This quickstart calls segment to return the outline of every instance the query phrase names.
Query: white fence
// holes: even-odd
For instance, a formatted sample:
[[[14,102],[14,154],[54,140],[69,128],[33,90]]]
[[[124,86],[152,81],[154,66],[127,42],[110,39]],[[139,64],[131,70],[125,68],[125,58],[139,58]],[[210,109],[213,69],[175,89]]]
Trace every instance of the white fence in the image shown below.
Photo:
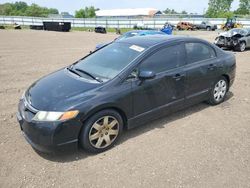
[[[175,25],[179,22],[182,21],[186,21],[190,22],[194,24],[198,24],[205,20],[209,21],[213,24],[217,24],[219,26],[224,23],[225,23],[226,19],[220,18],[152,18],[136,19],[108,18],[107,19],[101,18],[88,18],[84,19],[76,18],[53,18],[29,17],[7,16],[0,16],[0,24],[12,24],[16,23],[22,25],[42,25],[43,20],[44,21],[67,22],[71,22],[71,26],[74,27],[90,27],[92,28],[98,26],[102,26],[108,28],[133,28],[134,25],[139,24],[146,26],[144,27],[153,28],[162,28],[165,22],[169,22]],[[238,23],[239,22],[245,26],[243,27],[250,27],[250,19],[238,19]]]

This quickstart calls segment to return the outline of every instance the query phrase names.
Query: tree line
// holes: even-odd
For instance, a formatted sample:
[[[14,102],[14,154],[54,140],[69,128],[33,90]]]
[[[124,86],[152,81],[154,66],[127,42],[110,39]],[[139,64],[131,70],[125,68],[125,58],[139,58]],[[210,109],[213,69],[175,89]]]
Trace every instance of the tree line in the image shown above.
[[[59,13],[57,9],[53,8],[42,7],[38,5],[33,3],[34,4],[29,5],[25,2],[19,1],[20,2],[10,3],[0,4],[0,15],[13,16],[25,16],[42,17],[46,17],[50,14],[57,14]]]
[[[209,0],[208,7],[208,8],[205,15],[207,16],[205,17],[216,18],[231,17],[234,15],[249,15],[250,13],[250,0],[240,0],[239,7],[238,9],[234,11],[229,11],[231,10],[231,6],[233,2],[233,0]]]
[[[0,15],[15,16],[27,16],[42,17],[46,17],[50,14],[57,14],[59,13],[57,9],[53,8],[42,7],[36,4],[27,5],[27,3],[20,1],[19,2],[11,3],[0,4]],[[234,11],[229,11],[231,10],[231,6],[234,0],[209,0],[208,7],[208,8],[205,14],[206,17],[214,18],[218,18],[231,17],[234,15],[238,15],[242,16],[246,15],[250,15],[250,0],[240,0],[239,7],[238,9]],[[96,16],[95,11],[100,9],[93,7],[95,6],[89,6],[91,7],[86,7],[76,11],[74,16],[77,18],[92,18]],[[173,9],[168,8],[162,12],[166,14],[188,14],[184,9],[182,12],[178,12]]]
[[[92,18],[96,16],[95,11],[99,10],[100,9],[93,7],[95,6],[89,6],[91,7],[86,7],[83,9],[82,9],[75,11],[75,18]]]

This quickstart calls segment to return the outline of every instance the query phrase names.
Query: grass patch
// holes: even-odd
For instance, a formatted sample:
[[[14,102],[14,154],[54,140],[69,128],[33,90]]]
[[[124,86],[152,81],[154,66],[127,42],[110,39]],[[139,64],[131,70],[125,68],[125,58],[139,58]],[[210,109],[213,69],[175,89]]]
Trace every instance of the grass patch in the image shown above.
[[[88,27],[73,27],[72,26],[71,31],[90,31],[88,30],[94,31],[94,28]],[[128,28],[120,28],[122,34],[123,33],[133,30],[134,29]],[[116,33],[116,29],[114,28],[106,28],[107,32],[114,33]]]
[[[94,31],[94,28],[88,27],[71,27],[71,31],[88,31],[89,30]]]

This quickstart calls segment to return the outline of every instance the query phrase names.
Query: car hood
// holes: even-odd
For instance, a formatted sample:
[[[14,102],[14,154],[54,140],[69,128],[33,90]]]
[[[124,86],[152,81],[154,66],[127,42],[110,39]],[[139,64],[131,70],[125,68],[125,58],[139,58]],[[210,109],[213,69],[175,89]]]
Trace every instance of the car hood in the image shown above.
[[[80,94],[84,100],[84,94],[92,90],[100,85],[100,83],[90,82],[88,80],[82,79],[70,73],[66,69],[62,69],[49,75],[42,78],[31,85],[27,91],[25,95],[26,99],[30,104],[32,106],[38,110],[45,111],[61,111],[69,108],[73,105],[72,100],[77,98]]]
[[[240,35],[243,36],[238,32],[223,32],[219,34],[219,36],[228,37],[232,37],[236,35]]]

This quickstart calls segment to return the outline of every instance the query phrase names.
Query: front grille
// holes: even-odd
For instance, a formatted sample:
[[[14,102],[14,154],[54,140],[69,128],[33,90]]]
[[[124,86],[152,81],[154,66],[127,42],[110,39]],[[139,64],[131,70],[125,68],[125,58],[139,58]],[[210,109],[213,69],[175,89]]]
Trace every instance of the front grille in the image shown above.
[[[229,37],[220,37],[218,41],[219,43],[224,45],[231,46],[232,44],[232,39]]]
[[[225,40],[227,44],[230,44],[232,40],[230,39],[232,38],[226,37]]]

